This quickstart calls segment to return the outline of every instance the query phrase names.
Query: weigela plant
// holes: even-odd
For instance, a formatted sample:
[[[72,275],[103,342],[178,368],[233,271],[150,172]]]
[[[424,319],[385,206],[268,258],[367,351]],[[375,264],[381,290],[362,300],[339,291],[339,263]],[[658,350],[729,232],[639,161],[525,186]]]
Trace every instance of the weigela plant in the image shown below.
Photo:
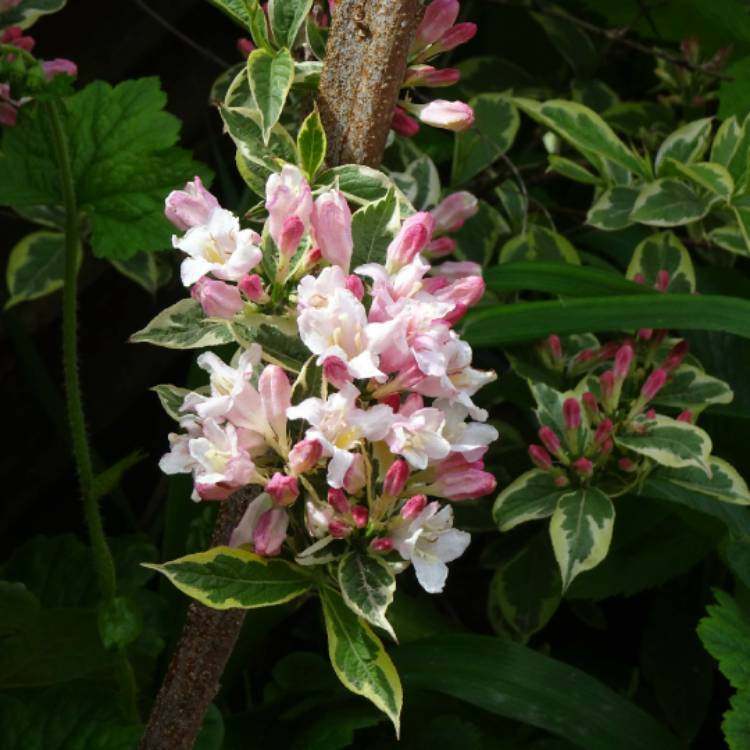
[[[465,552],[471,535],[454,527],[451,502],[481,497],[495,489],[495,478],[484,469],[483,455],[498,435],[472,397],[496,375],[472,368],[472,350],[453,328],[485,292],[474,264],[451,262],[432,265],[424,255],[477,209],[468,193],[450,195],[431,212],[411,212],[391,187],[383,200],[366,204],[353,216],[346,195],[337,187],[313,189],[297,166],[287,163],[267,180],[265,206],[268,216],[260,233],[243,227],[238,216],[223,208],[198,178],[166,198],[166,215],[179,231],[172,245],[183,254],[180,279],[190,290],[194,326],[222,327],[240,346],[228,363],[209,350],[198,357],[198,365],[209,373],[209,388],[186,393],[166,385],[158,389],[182,429],[169,437],[171,448],[159,464],[166,473],[192,473],[196,501],[223,501],[241,488],[256,487],[256,492],[227,547],[173,562],[161,568],[178,586],[204,601],[216,601],[209,583],[211,567],[239,562],[262,571],[273,558],[277,569],[298,582],[299,594],[317,585],[324,599],[335,595],[354,614],[394,635],[385,615],[395,587],[395,575],[412,566],[422,587],[431,594],[443,591],[450,563]],[[359,219],[380,211],[384,204],[391,220],[381,236],[357,232]],[[234,606],[256,606],[284,601],[249,585]],[[199,564],[205,572],[205,581],[187,585],[184,573]],[[263,345],[272,334],[297,343],[277,355],[279,344]],[[394,707],[369,691],[368,696],[395,718]],[[137,336],[156,341],[157,322]],[[363,256],[361,242],[370,262],[357,263]]]

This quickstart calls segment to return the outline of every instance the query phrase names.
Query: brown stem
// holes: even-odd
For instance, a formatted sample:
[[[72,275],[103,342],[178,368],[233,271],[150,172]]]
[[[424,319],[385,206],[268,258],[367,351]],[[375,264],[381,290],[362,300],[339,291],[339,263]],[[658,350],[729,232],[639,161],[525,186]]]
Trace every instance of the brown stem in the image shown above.
[[[420,0],[338,0],[326,52],[326,59],[320,82],[318,105],[328,139],[328,163],[332,166],[347,163],[356,163],[376,167],[380,163],[392,117],[405,71],[408,53],[420,14]]]
[[[186,620],[179,642],[153,707],[146,729],[139,746],[141,750],[192,750],[208,708],[218,692],[222,674],[233,649],[246,615],[246,610],[216,610],[192,601],[188,608]],[[211,541],[211,547],[226,544],[250,501],[257,495],[258,488],[248,488],[232,495],[220,507]]]

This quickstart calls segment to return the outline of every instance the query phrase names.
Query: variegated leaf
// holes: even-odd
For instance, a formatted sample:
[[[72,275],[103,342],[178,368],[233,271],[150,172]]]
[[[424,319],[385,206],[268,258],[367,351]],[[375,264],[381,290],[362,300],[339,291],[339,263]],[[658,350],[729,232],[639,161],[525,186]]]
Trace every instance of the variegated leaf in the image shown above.
[[[670,158],[683,163],[696,162],[705,154],[710,142],[712,118],[704,118],[686,124],[669,135],[662,144],[657,153],[655,160],[655,164],[657,176],[662,176],[666,158]]]
[[[660,227],[678,226],[694,222],[704,217],[712,207],[712,201],[700,194],[689,185],[674,178],[662,178],[646,184],[640,191],[631,214],[631,219],[640,223]]]
[[[543,226],[532,224],[526,233],[518,235],[505,243],[500,252],[499,262],[503,263],[518,260],[560,261],[577,265],[581,263],[577,250],[565,237]]]
[[[351,610],[371,624],[384,629],[396,641],[396,635],[386,617],[387,610],[392,602],[396,586],[395,576],[390,567],[381,558],[354,550],[341,559],[338,568],[338,580],[344,600]]]
[[[748,155],[750,151],[750,130],[748,126],[750,118],[746,118],[741,125],[735,115],[723,122],[715,135],[710,156],[712,162],[716,162],[726,167],[735,182],[739,184],[748,171]]]
[[[614,231],[626,228],[635,222],[631,219],[631,213],[640,192],[637,188],[626,186],[617,186],[603,191],[590,208],[587,215],[587,223],[597,228],[608,231]]]
[[[251,91],[257,108],[260,114],[260,119],[264,144],[268,145],[272,129],[279,119],[288,93],[294,80],[295,68],[294,61],[288,49],[282,49],[274,53],[261,49],[256,49],[250,54],[247,64],[247,72]]]
[[[712,193],[727,202],[731,199],[735,189],[734,181],[726,168],[720,164],[709,162],[690,163],[686,164],[669,159],[669,171],[677,175],[685,177],[700,187]]]
[[[728,384],[721,380],[707,374],[698,368],[688,364],[684,364],[671,373],[669,381],[653,400],[654,405],[670,406],[682,409],[699,409],[712,404],[730,404],[733,398],[733,393]]]
[[[184,414],[181,410],[185,398],[191,391],[185,388],[181,388],[170,384],[161,384],[151,388],[157,395],[162,406],[165,412],[176,421],[180,421]]]
[[[666,291],[678,293],[693,293],[696,288],[696,282],[694,269],[689,253],[681,241],[671,232],[661,232],[647,237],[636,247],[626,272],[627,279],[634,279],[639,275],[643,277],[645,285],[652,287],[657,285],[659,271],[666,271],[669,275],[669,285]]]
[[[552,171],[574,181],[584,184],[597,185],[601,184],[601,179],[573,160],[553,154],[548,155],[549,166],[548,171]]]
[[[507,531],[522,523],[533,520],[549,517],[554,512],[558,499],[565,492],[555,485],[553,477],[550,473],[537,469],[533,469],[521,475],[502,491],[495,501],[493,508],[493,519],[501,531]]]

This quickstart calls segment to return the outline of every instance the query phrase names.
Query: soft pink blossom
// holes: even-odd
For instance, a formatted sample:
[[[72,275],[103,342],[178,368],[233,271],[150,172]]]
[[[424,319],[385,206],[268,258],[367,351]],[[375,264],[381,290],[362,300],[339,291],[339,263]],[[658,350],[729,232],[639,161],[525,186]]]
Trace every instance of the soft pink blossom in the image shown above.
[[[418,121],[408,115],[402,108],[396,107],[393,114],[391,124],[391,128],[398,134],[405,137],[412,137],[418,133],[420,128]]]
[[[393,273],[403,266],[412,262],[415,258],[425,247],[431,238],[434,222],[432,216],[427,212],[418,212],[405,220],[395,238],[388,246],[386,256],[386,267],[389,272]]]
[[[399,458],[392,463],[387,472],[383,484],[383,491],[386,496],[397,497],[401,495],[406,485],[410,472],[407,462]]]
[[[291,216],[297,216],[302,222],[306,232],[309,226],[313,205],[311,190],[301,171],[296,166],[285,164],[280,173],[275,173],[270,176],[266,184],[266,208],[269,214],[267,224],[268,230],[275,244],[279,246],[284,222]]]
[[[165,217],[180,230],[185,231],[192,227],[207,224],[212,212],[219,207],[219,203],[215,196],[204,187],[200,177],[196,176],[193,181],[186,184],[184,189],[172,191],[165,200]]]
[[[295,477],[285,475],[277,471],[267,483],[264,490],[270,495],[276,505],[281,506],[288,506],[293,504],[299,496],[299,488],[297,480]]]
[[[349,270],[353,250],[352,227],[352,215],[345,197],[339,190],[329,190],[318,197],[315,201],[312,214],[312,223],[314,236],[323,258],[332,264],[340,267],[345,271]]]
[[[56,58],[42,62],[42,68],[46,79],[50,80],[57,75],[64,74],[76,79],[78,73],[77,64],[70,60],[62,58]]]
[[[460,80],[461,74],[459,70],[454,68],[436,69],[435,67],[427,65],[417,65],[407,69],[402,87],[415,87],[419,86],[432,87],[441,87],[454,85]]]
[[[274,507],[264,512],[260,517],[253,532],[253,546],[256,553],[262,556],[274,556],[278,555],[286,538],[289,518],[285,509],[278,507]]]
[[[426,105],[411,105],[421,123],[457,132],[465,130],[471,127],[474,121],[474,113],[472,108],[466,103],[458,101],[435,100]]]
[[[455,24],[460,8],[458,0],[433,0],[426,8],[415,35],[414,49],[421,49],[433,43],[439,39]]]
[[[448,29],[437,41],[434,46],[430,51],[436,53],[449,51],[469,41],[476,35],[478,28],[476,24],[468,22],[455,24],[452,28]]]
[[[438,234],[456,231],[461,228],[466,220],[474,216],[479,210],[478,199],[472,194],[466,191],[461,191],[450,194],[445,198],[430,212],[435,222],[435,233]]]
[[[233,285],[204,276],[197,281],[191,288],[191,296],[199,302],[205,314],[210,317],[230,319],[243,308],[244,304],[238,288]]]
[[[323,449],[320,441],[306,439],[295,444],[290,451],[288,461],[291,470],[297,475],[305,473],[313,469],[320,460],[323,453]]]

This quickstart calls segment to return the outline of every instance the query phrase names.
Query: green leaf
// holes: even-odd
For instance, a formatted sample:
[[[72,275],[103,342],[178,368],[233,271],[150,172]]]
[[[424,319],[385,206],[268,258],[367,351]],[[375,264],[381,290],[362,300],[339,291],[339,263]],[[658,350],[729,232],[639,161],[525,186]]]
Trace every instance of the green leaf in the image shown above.
[[[197,174],[210,183],[210,172],[202,165],[193,161],[188,152],[175,148],[180,126],[178,119],[164,111],[166,100],[156,77],[126,81],[114,87],[99,80],[63,100],[64,127],[68,137],[76,195],[79,206],[89,217],[91,224],[91,246],[96,256],[126,260],[140,251],[160,250],[170,246],[173,228],[163,215],[164,198],[170,190],[180,187]],[[28,107],[21,110],[17,127],[4,129],[0,173],[0,205],[19,206],[58,205],[62,203],[56,164],[49,127],[42,107]]]
[[[366,623],[351,611],[340,594],[326,586],[319,588],[327,632],[329,656],[335,672],[344,686],[353,693],[364,696],[388,716],[393,723],[398,736],[403,697],[401,683],[397,672],[382,643]]]
[[[633,432],[629,434],[619,433],[615,436],[615,443],[619,446],[650,458],[658,464],[672,468],[696,467],[709,471],[708,461],[712,447],[711,439],[706,432],[694,425],[663,416],[657,415],[654,419],[650,419],[640,427],[645,427],[644,432]]]
[[[492,713],[551,732],[586,750],[679,750],[683,747],[664,726],[616,692],[585,672],[506,639],[487,636],[459,634],[434,637],[402,646],[395,652],[395,659],[408,690],[420,688],[450,696]]]
[[[739,184],[748,171],[748,150],[750,146],[750,129],[747,118],[741,126],[736,116],[732,116],[725,120],[719,128],[714,138],[710,156],[710,160],[726,167],[736,184]]]
[[[439,202],[440,196],[440,178],[434,162],[425,154],[408,163],[405,174],[413,178],[417,192],[411,202],[417,210],[426,210]]]
[[[467,220],[461,228],[453,234],[460,255],[466,258],[479,263],[483,266],[488,266],[494,258],[502,236],[511,233],[511,228],[497,209],[484,201],[480,200],[478,213]]]
[[[300,29],[311,9],[313,0],[271,0],[268,4],[268,14],[274,39],[279,47],[293,48]]]
[[[623,229],[633,224],[631,213],[640,193],[637,188],[625,186],[616,186],[603,191],[589,209],[586,220],[589,225],[607,231],[614,231]]]
[[[318,186],[330,187],[337,186],[350,202],[363,206],[383,198],[394,185],[386,175],[375,169],[361,165],[343,165],[326,171],[319,175]],[[400,200],[404,196],[399,196]]]
[[[661,466],[649,476],[644,486],[644,494],[682,504],[702,512],[712,512],[706,509],[706,501],[725,503],[743,506],[750,505],[750,491],[745,481],[732,465],[715,456],[710,456],[707,462],[711,472],[709,476],[700,468],[690,467],[675,469]],[[713,509],[720,519],[727,522],[727,518],[723,515],[722,507],[718,506]],[[733,528],[735,532],[745,533],[739,528]],[[731,518],[729,524],[731,529]]]
[[[321,29],[312,17],[308,17],[306,27],[307,42],[310,48],[317,60],[322,61],[325,59],[325,55],[328,33],[328,29]]]
[[[708,162],[684,164],[670,159],[669,164],[670,170],[674,171],[685,177],[700,187],[707,190],[726,202],[730,201],[735,189],[735,185],[731,175],[727,169],[719,163]]]
[[[549,169],[547,170],[556,172],[562,176],[583,184],[598,185],[601,183],[601,179],[573,160],[553,154],[548,155]]]
[[[312,580],[303,569],[284,560],[260,557],[244,549],[219,546],[204,552],[188,555],[160,565],[149,564],[145,566],[164,574],[177,588],[206,606],[216,609],[249,609],[283,604],[307,592],[312,587]]]
[[[351,551],[341,559],[338,568],[338,580],[344,600],[349,608],[357,615],[373,625],[382,628],[396,641],[396,635],[386,617],[387,610],[392,602],[396,586],[395,576],[389,566],[381,558],[357,551]]]
[[[270,362],[272,358],[284,368],[293,372],[299,372],[311,354],[296,334],[296,329],[289,330],[288,321],[268,316],[260,316],[260,323],[250,320],[248,326],[243,323],[233,323],[232,329],[235,333],[239,331],[242,335],[234,337],[241,346],[246,347],[248,342],[258,343],[263,349],[263,354]]]
[[[245,28],[249,29],[250,16],[247,6],[251,4],[245,0],[209,0],[210,3],[222,11],[239,25]]]
[[[640,191],[631,213],[631,219],[640,223],[661,227],[668,227],[684,225],[701,219],[708,213],[712,205],[711,201],[703,197],[687,184],[673,178],[661,178],[645,185]]]
[[[518,131],[520,120],[517,109],[504,94],[479,94],[468,102],[474,110],[475,118],[473,127],[456,135],[454,149],[451,182],[453,186],[461,185],[489,166],[510,148]]]
[[[19,4],[4,11],[0,12],[0,28],[5,29],[11,26],[18,26],[24,29],[28,29],[42,16],[60,11],[66,4],[66,0],[20,0]]]
[[[561,572],[563,592],[567,589],[576,576],[595,567],[605,559],[611,542],[614,524],[615,510],[610,498],[594,486],[565,493],[560,497],[550,522],[550,535],[554,552]]]
[[[667,137],[660,147],[655,158],[656,176],[662,176],[667,159],[673,159],[678,162],[686,163],[698,161],[707,151],[710,141],[712,122],[712,118],[705,118],[685,124]]]
[[[10,296],[5,305],[6,309],[24,301],[35,299],[50,294],[63,286],[65,248],[63,235],[57,232],[39,231],[28,235],[18,242],[10,252],[6,273],[7,285]]]
[[[108,602],[101,605],[98,614],[98,627],[103,645],[109,649],[127,646],[138,638],[142,628],[142,615],[133,602],[129,597],[118,596]]]
[[[141,462],[147,455],[141,451],[136,450],[126,456],[107,468],[107,469],[94,476],[90,492],[96,501],[110,494],[120,483],[126,471]]]
[[[646,288],[624,278],[616,273],[595,268],[550,262],[521,260],[505,263],[485,271],[483,276],[488,290],[497,292],[518,291],[529,291],[544,292],[569,297],[585,297],[600,294],[643,294]]]
[[[545,627],[558,608],[561,598],[560,577],[547,534],[539,533],[512,556],[499,565],[490,584],[489,608],[497,607],[505,620],[524,641]]]
[[[666,271],[669,275],[669,284],[666,291],[676,293],[691,293],[696,291],[695,271],[688,251],[680,240],[671,232],[661,232],[648,236],[637,245],[626,272],[627,279],[634,279],[639,273],[644,279],[644,286],[652,288],[657,286],[659,271]]]
[[[725,714],[722,726],[730,750],[745,750],[750,730],[748,719],[748,711],[750,707],[750,622],[735,600],[723,591],[715,590],[717,604],[708,606],[708,617],[701,620],[698,626],[698,635],[709,653],[717,660],[721,671],[738,693],[730,699],[731,709]]]
[[[113,750],[132,750],[138,743],[143,731],[142,727],[124,718],[116,696],[105,687],[85,685],[76,688],[56,687],[18,697],[8,694],[0,695],[0,745],[5,750]]]
[[[317,108],[305,119],[300,128],[297,139],[297,148],[302,169],[311,184],[314,183],[315,177],[325,158],[327,146],[326,134],[323,128]]]
[[[352,269],[369,262],[384,263],[388,246],[395,237],[399,229],[400,223],[400,214],[395,192],[392,188],[384,197],[357,210],[352,217],[352,232],[353,244]]]
[[[728,384],[721,380],[707,374],[698,368],[688,364],[683,364],[676,370],[672,372],[668,382],[652,401],[656,405],[669,406],[681,409],[700,409],[712,404],[729,404],[733,399],[733,393]]]
[[[555,510],[559,499],[565,491],[556,486],[552,474],[538,469],[533,469],[524,473],[504,489],[497,498],[493,506],[493,519],[501,531],[507,531],[522,523],[551,516]]]
[[[621,167],[648,180],[648,169],[642,160],[627,147],[601,117],[592,110],[580,104],[563,100],[551,100],[540,104],[527,99],[513,98],[513,103],[530,116],[556,132],[565,140],[587,157],[592,153]]]
[[[179,422],[183,415],[181,408],[185,398],[191,391],[187,389],[168,384],[161,384],[151,388],[157,395],[164,411],[175,420]]]
[[[502,247],[499,258],[500,263],[523,260],[558,261],[571,264],[580,265],[580,259],[574,246],[563,236],[543,226],[532,224],[526,233],[515,236]]]
[[[627,296],[593,297],[540,302],[519,303],[512,305],[491,305],[478,308],[468,314],[464,326],[465,339],[475,346],[490,346],[543,339],[553,330],[559,335],[590,332],[628,330],[643,328],[674,328],[688,330],[700,330],[723,331],[750,338],[750,301],[723,295],[655,294]]]
[[[135,282],[150,294],[154,294],[172,278],[172,267],[168,262],[164,262],[163,256],[150,253],[141,252],[128,259],[120,260],[110,259],[111,264],[120,273]]]
[[[192,299],[183,299],[162,311],[145,327],[132,335],[129,340],[133,343],[149,343],[171,349],[204,348],[228,343],[234,340],[226,320],[206,318],[199,303]]]
[[[531,13],[532,18],[543,28],[553,46],[568,64],[576,75],[587,79],[596,68],[598,61],[597,51],[591,39],[580,27],[560,16],[547,15],[540,13]]]
[[[262,49],[256,49],[250,54],[247,64],[247,73],[254,101],[259,112],[264,144],[268,145],[272,129],[279,119],[294,78],[294,61],[288,49],[282,49],[274,54]]]
[[[709,232],[707,237],[710,242],[729,252],[739,255],[746,256],[750,253],[750,249],[744,233],[738,225],[719,226]]]

